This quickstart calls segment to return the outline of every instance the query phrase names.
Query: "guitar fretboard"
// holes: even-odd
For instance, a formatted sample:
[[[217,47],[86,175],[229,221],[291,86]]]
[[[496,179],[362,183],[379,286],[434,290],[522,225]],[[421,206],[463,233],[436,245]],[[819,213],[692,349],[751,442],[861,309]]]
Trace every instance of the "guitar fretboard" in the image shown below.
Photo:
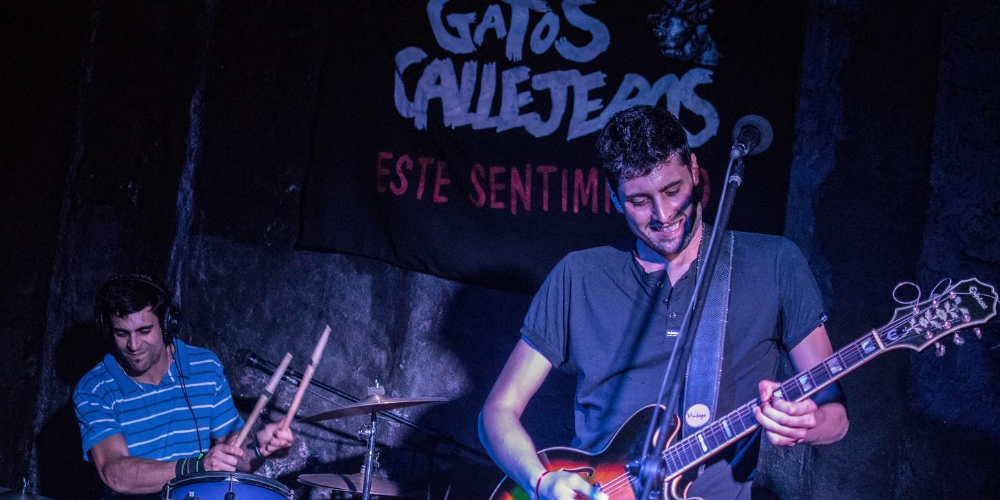
[[[663,454],[667,467],[668,477],[672,477],[700,462],[721,449],[753,431],[758,425],[753,412],[761,403],[758,398],[741,406],[719,419],[667,449]],[[880,331],[873,331],[854,341],[827,358],[821,363],[792,377],[781,384],[774,394],[786,400],[800,401],[832,383],[884,350],[879,338]]]
[[[773,395],[788,401],[801,401],[834,382],[867,361],[890,348],[903,346],[921,350],[934,340],[959,328],[987,321],[996,314],[997,295],[994,288],[973,278],[962,282],[908,309],[897,309],[897,314],[891,322],[857,339],[815,366],[798,374],[782,383]],[[761,405],[759,398],[755,398],[664,451],[662,456],[666,462],[668,477],[673,477],[707,458],[720,449],[748,434],[758,427],[753,411]],[[967,297],[974,306],[964,307],[960,306]]]

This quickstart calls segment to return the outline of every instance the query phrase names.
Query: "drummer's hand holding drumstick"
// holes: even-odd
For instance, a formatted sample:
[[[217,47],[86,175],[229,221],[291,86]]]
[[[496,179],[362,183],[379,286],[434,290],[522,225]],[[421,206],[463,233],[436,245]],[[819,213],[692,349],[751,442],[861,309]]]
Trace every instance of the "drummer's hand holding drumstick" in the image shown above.
[[[281,422],[267,424],[255,434],[257,441],[249,441],[239,448],[235,444],[236,436],[234,435],[225,440],[217,442],[203,457],[204,470],[230,472],[238,471],[243,472],[251,472],[257,469],[267,457],[281,457],[286,456],[294,440],[294,436],[289,428],[282,427]]]
[[[292,358],[291,353],[287,353],[265,388],[244,426],[238,433],[216,441],[215,445],[201,459],[203,470],[212,471],[235,472],[233,471],[251,472],[260,467],[264,458],[272,455],[276,452],[290,448],[293,438],[290,430],[282,427],[279,423],[269,424],[256,433],[254,440],[247,441],[247,438],[278,385]]]
[[[292,356],[287,354],[275,372],[249,418],[244,429],[237,435],[232,436],[226,443],[219,443],[210,450],[211,457],[206,453],[205,462],[206,470],[239,471],[253,471],[261,465],[264,458],[271,456],[286,456],[294,440],[290,426],[312,377],[330,335],[330,327],[327,325],[314,349],[310,362],[302,378],[295,396],[283,421],[269,424],[255,434],[256,441],[244,444],[249,430],[254,424],[267,401],[273,393],[281,377],[287,368]],[[217,469],[209,469],[209,458],[213,459],[211,467],[220,467]]]
[[[258,446],[262,457],[276,456],[281,457],[286,456],[294,440],[294,436],[290,428],[282,426],[281,422],[275,422],[267,425],[256,434]]]
[[[203,456],[203,466],[205,471],[212,471],[235,472],[237,469],[244,470],[244,467],[239,467],[242,458],[246,456],[244,450],[232,444],[220,440]]]
[[[315,347],[309,364],[302,378],[298,389],[284,419],[280,422],[268,424],[256,434],[260,457],[277,456],[286,456],[293,442],[294,437],[290,429],[290,425],[296,413],[321,357],[323,351],[330,335],[330,327],[326,326]],[[282,364],[279,368],[279,372],[283,373],[288,361],[283,360]],[[277,372],[275,380],[281,376]]]

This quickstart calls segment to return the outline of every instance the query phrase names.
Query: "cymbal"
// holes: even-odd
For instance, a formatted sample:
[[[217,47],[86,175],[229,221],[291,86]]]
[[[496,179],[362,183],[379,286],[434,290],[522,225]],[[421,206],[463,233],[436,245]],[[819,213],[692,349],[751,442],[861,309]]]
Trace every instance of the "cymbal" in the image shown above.
[[[354,474],[303,474],[298,476],[298,481],[303,484],[311,486],[331,488],[336,490],[359,494],[363,494],[364,478],[362,472]],[[382,496],[409,497],[419,496],[419,493],[402,484],[378,477],[373,475],[371,485],[371,494]]]
[[[363,400],[325,412],[300,419],[299,422],[313,422],[340,418],[355,415],[368,414],[374,411],[382,411],[411,406],[449,401],[447,397],[437,397],[396,398],[377,395],[371,395]]]

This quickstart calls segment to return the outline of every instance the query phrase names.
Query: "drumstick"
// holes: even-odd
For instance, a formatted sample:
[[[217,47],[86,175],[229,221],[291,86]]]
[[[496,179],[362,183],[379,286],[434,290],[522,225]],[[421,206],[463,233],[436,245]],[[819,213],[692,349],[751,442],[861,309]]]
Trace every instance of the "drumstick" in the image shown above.
[[[253,410],[245,425],[238,435],[234,445],[237,447],[242,447],[243,443],[262,411],[273,395],[281,378],[284,374],[293,356],[287,352],[266,386],[263,393],[259,397]]]
[[[312,356],[301,380],[299,388],[286,414],[284,419],[281,423],[280,428],[288,428],[296,413],[306,390],[317,366],[330,334],[330,327],[327,325],[314,349]]]

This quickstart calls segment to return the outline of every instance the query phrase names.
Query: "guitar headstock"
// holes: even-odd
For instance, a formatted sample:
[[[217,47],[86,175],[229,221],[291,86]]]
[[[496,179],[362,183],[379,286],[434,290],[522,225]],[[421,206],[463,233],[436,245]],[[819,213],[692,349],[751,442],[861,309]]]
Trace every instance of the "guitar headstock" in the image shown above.
[[[956,331],[985,323],[997,314],[998,295],[995,287],[972,278],[953,284],[949,281],[942,291],[934,290],[926,300],[920,301],[920,297],[896,309],[892,321],[875,331],[886,348],[908,348],[921,351],[942,338]],[[956,338],[956,343],[960,343],[960,338]]]

